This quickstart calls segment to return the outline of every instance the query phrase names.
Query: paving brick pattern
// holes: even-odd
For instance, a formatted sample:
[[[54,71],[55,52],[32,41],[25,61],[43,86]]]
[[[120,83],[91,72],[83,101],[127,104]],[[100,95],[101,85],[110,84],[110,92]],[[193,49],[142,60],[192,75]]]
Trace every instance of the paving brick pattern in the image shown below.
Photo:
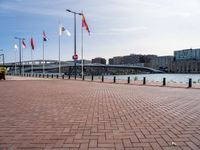
[[[0,82],[0,150],[8,149],[9,150],[19,149],[44,150],[141,150],[199,150],[200,148],[200,91],[195,89],[171,88],[127,85],[121,84],[115,84],[62,80],[48,80],[40,81],[4,81]],[[176,147],[172,146],[172,142],[175,143]]]

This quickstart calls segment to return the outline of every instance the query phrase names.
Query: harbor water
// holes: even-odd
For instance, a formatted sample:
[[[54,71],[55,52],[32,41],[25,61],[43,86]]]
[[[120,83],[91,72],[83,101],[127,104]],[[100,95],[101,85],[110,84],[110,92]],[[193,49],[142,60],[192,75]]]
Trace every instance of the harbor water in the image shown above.
[[[129,76],[131,80],[143,80],[144,77],[146,77],[146,80],[156,82],[162,82],[164,77],[165,79],[166,77],[167,82],[180,83],[188,83],[189,79],[190,78],[191,78],[193,82],[198,83],[200,83],[200,74],[136,74],[134,75],[116,75],[116,79],[119,80],[127,80],[127,79]],[[112,80],[114,76],[105,76],[105,79]]]

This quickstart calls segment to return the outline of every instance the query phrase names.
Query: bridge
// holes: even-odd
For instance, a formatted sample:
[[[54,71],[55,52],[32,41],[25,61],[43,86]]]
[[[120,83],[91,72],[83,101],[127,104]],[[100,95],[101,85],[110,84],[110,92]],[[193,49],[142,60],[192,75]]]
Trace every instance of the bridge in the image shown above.
[[[96,75],[109,74],[125,74],[144,73],[162,73],[162,71],[147,67],[140,66],[126,65],[113,65],[105,64],[107,65],[101,64],[84,64],[84,73],[89,75],[92,74]],[[12,73],[14,73],[16,68],[18,73],[21,65],[23,72],[26,73],[30,73],[31,71],[32,61],[24,61],[22,64],[22,66],[19,62],[13,63],[15,62],[5,63],[4,65],[9,71],[7,72]],[[45,72],[48,73],[58,73],[59,67],[59,61],[55,60],[46,60],[44,61],[45,65]],[[74,62],[72,61],[61,61],[61,67],[62,73],[69,74],[69,73],[72,74],[74,73]],[[33,63],[33,69],[34,73],[42,73],[43,69],[43,60],[34,60]],[[81,60],[78,60],[77,63],[77,73],[80,74],[81,72]],[[0,65],[1,67],[2,65],[2,64]]]

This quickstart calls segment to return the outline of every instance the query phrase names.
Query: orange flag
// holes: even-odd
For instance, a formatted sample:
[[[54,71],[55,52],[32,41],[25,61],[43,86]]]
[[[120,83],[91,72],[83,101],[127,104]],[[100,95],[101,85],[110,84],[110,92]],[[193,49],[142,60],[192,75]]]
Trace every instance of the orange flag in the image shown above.
[[[85,26],[85,28],[88,32],[90,35],[90,31],[87,23],[85,18],[83,14],[82,15],[82,28],[84,28]]]

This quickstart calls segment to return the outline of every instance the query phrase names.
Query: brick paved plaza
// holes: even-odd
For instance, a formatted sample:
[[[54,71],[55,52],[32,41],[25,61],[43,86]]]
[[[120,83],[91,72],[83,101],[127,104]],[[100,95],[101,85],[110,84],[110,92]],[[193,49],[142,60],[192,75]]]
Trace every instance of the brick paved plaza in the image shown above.
[[[80,81],[60,80],[8,81],[0,81],[0,150],[8,149],[12,150],[16,149],[71,150],[84,150],[88,149],[93,150],[161,150],[177,150],[181,149],[186,150],[193,149],[197,150],[200,149],[200,90],[194,89],[179,88],[157,87],[116,84],[86,82]],[[172,146],[173,142],[177,146]]]

